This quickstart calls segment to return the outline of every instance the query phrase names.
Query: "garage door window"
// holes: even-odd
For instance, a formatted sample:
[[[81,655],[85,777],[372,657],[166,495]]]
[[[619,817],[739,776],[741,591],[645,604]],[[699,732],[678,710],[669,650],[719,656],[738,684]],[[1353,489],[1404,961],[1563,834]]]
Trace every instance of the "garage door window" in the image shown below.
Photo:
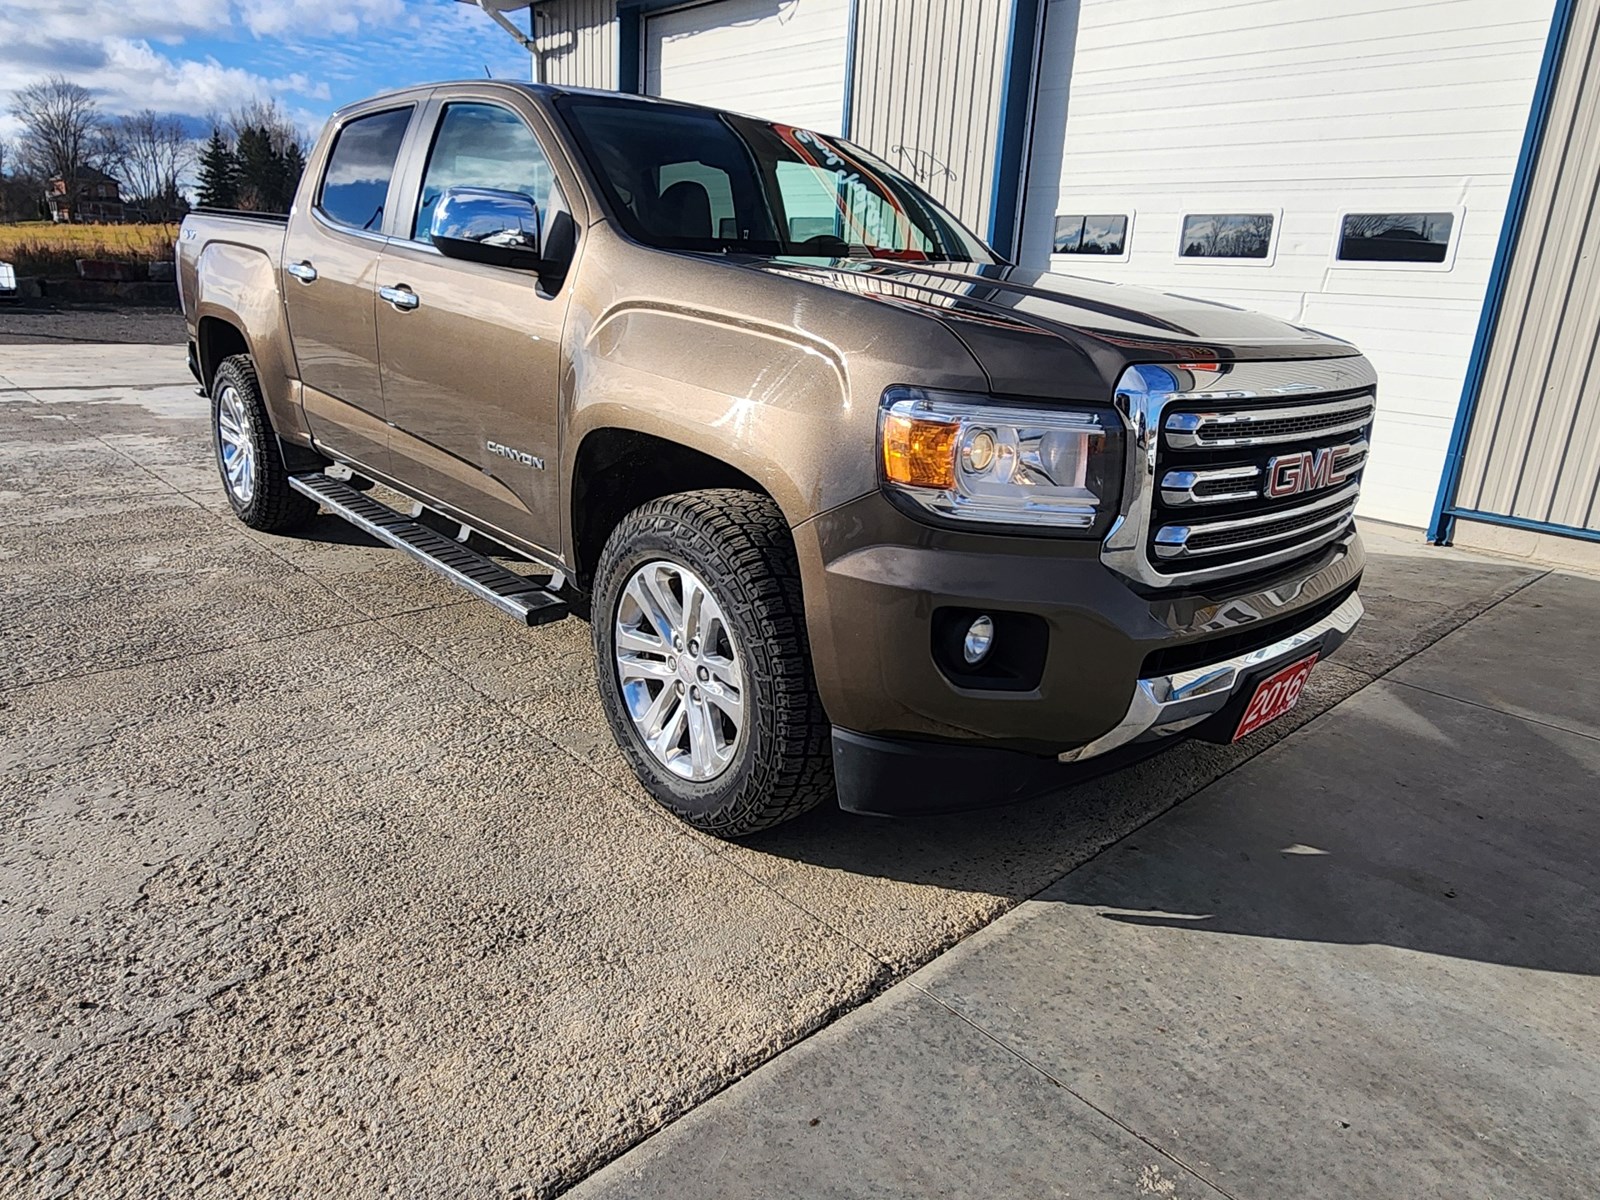
[[[1278,220],[1275,212],[1235,214],[1188,214],[1183,217],[1179,254],[1181,260],[1231,260],[1236,263],[1270,264],[1274,253]]]
[[[1334,261],[1342,264],[1379,265],[1448,269],[1452,264],[1457,214],[1451,211],[1437,212],[1385,213],[1345,213],[1341,220]]]
[[[1129,217],[1125,215],[1057,215],[1053,253],[1065,255],[1094,255],[1106,258],[1126,259],[1128,252],[1128,234]]]

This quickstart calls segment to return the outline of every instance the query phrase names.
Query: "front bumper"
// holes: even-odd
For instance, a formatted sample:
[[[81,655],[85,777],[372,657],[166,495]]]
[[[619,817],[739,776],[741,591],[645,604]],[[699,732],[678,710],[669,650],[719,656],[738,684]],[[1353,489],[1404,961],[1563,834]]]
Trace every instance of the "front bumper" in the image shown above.
[[[1356,592],[1365,556],[1354,530],[1306,560],[1248,580],[1149,592],[1100,563],[1096,544],[1062,539],[994,536],[931,528],[905,516],[880,496],[868,496],[796,527],[795,538],[806,586],[807,620],[819,691],[832,723],[841,805],[853,811],[888,813],[950,811],[1004,802],[1150,753],[1177,740],[1175,734],[1218,737],[1223,710],[1271,667],[1316,650],[1326,657],[1347,637],[1362,614]],[[1024,690],[956,684],[933,650],[941,616],[951,610],[1022,614],[1046,631],[1039,672]]]
[[[1352,632],[1365,613],[1359,595],[1352,591],[1330,614],[1268,644],[1217,662],[1139,680],[1127,713],[1114,729],[1087,745],[1061,752],[1059,762],[1075,763],[1094,758],[1131,743],[1154,741],[1194,728],[1226,708],[1245,684],[1316,647],[1322,658],[1333,652]]]

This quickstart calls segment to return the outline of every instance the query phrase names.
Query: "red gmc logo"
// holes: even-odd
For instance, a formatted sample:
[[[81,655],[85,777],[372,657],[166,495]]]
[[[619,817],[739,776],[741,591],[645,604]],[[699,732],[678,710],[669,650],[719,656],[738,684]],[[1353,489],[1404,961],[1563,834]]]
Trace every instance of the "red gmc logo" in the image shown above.
[[[1359,447],[1346,444],[1338,446],[1274,457],[1268,461],[1265,494],[1269,498],[1281,498],[1324,489],[1344,482],[1359,466],[1361,460],[1343,461],[1352,457]]]

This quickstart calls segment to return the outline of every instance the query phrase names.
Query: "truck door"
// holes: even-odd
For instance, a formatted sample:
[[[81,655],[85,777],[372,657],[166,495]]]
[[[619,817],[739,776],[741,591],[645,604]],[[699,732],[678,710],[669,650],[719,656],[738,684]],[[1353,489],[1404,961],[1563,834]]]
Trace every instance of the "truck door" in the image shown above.
[[[281,282],[292,343],[303,387],[303,404],[307,422],[317,442],[331,452],[383,473],[389,469],[388,434],[378,367],[376,275],[397,161],[415,104],[353,115],[334,133],[311,204],[298,204],[286,234]]]
[[[446,258],[431,243],[429,232],[435,205],[446,188],[461,186],[496,188],[529,195],[539,206],[546,236],[572,221],[549,159],[526,118],[505,104],[472,98],[432,106],[437,121],[412,214],[386,246],[379,267],[378,342],[394,472],[398,478],[480,522],[554,552],[560,544],[558,414],[563,328],[571,286],[550,289],[534,272]]]

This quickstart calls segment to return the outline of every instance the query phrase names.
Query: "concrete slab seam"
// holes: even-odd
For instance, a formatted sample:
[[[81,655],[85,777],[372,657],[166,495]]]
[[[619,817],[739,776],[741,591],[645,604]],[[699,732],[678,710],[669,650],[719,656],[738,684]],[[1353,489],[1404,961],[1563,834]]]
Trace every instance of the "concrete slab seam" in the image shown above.
[[[1520,721],[1559,733],[1579,737],[1591,741],[1600,742],[1600,738],[1588,732],[1554,724],[1526,714],[1508,710],[1463,697],[1441,692],[1410,681],[1395,679],[1385,680],[1391,685],[1411,689],[1447,701],[1462,704],[1486,712]]]
[[[1215,1181],[1176,1153],[1164,1147],[1095,1103],[1043,1066],[1005,1042],[938,995],[909,978],[908,985],[941,1007],[995,1046],[1152,1150],[1175,1163],[1206,1186],[1230,1200],[1239,1200],[1238,1196]]]

